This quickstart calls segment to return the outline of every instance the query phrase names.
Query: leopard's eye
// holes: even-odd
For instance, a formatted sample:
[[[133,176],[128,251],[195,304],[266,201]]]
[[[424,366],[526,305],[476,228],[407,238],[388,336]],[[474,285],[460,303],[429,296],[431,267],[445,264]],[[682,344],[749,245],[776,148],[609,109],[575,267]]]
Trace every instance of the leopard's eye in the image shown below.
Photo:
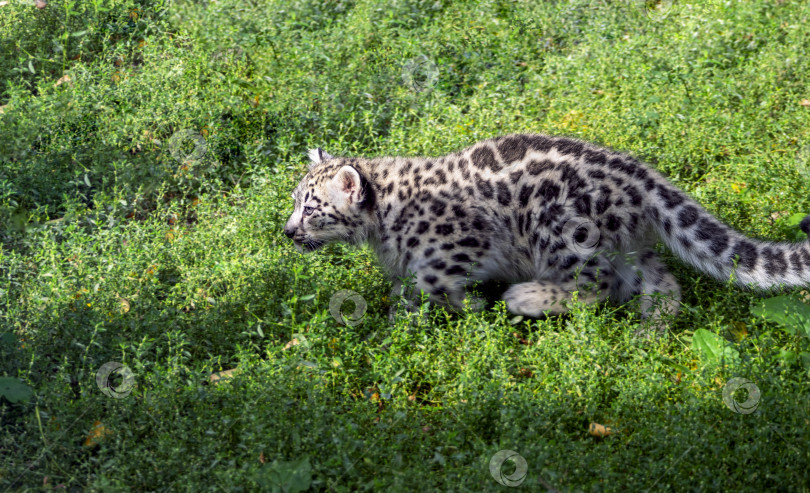
[[[314,212],[314,208],[313,207],[305,206],[303,210],[303,214],[304,216],[308,216],[312,214]]]

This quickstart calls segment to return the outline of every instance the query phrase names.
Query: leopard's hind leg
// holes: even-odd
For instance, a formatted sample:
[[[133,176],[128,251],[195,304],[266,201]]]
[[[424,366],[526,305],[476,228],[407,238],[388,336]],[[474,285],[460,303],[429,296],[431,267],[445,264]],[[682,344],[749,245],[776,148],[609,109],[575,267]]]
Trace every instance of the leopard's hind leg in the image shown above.
[[[666,315],[675,316],[680,308],[681,293],[679,284],[675,278],[668,270],[653,250],[646,250],[639,256],[639,264],[641,268],[643,277],[642,287],[641,306],[642,317],[657,321]]]
[[[676,315],[680,308],[681,291],[677,281],[660,259],[657,253],[650,248],[645,248],[636,253],[625,255],[618,257],[612,262],[616,275],[616,283],[613,296],[620,302],[625,302],[637,296],[642,317],[655,329],[660,333],[667,328],[663,318]]]

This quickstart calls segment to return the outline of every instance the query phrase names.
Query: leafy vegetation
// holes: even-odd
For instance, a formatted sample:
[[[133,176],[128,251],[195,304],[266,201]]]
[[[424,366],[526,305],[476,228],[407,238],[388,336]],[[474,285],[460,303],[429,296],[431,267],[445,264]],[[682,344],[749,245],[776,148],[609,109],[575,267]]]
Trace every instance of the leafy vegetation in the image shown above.
[[[306,169],[306,149],[317,146],[339,155],[442,154],[494,135],[523,131],[570,135],[628,151],[652,163],[724,221],[749,235],[773,240],[800,239],[796,222],[810,211],[810,57],[810,3],[781,1],[619,2],[592,0],[548,2],[385,0],[163,2],[154,0],[6,1],[0,9],[0,490],[139,491],[377,491],[503,491],[490,472],[490,460],[500,450],[517,451],[529,467],[520,489],[582,491],[805,489],[810,482],[810,329],[805,292],[758,293],[711,280],[667,257],[684,289],[684,310],[661,340],[634,339],[639,320],[627,307],[576,305],[569,315],[538,320],[514,319],[499,305],[483,313],[456,315],[425,305],[420,315],[402,312],[389,324],[389,285],[369,251],[335,245],[303,258],[280,232],[292,206],[290,192]],[[344,288],[359,293],[367,308],[359,323],[344,324],[330,313],[330,299]],[[735,403],[759,396],[755,412],[733,411],[722,392],[734,377],[751,380],[760,393],[732,392]],[[131,389],[124,372],[97,376],[106,362],[119,362],[135,375]]]

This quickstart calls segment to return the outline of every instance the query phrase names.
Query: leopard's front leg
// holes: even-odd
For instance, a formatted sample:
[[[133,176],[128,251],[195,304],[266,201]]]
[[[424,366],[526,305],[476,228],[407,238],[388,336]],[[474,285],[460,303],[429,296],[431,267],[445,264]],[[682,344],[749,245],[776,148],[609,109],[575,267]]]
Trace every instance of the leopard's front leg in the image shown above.
[[[449,274],[436,268],[442,264],[433,261],[431,265],[427,264],[422,266],[420,270],[412,271],[412,275],[407,278],[398,278],[394,280],[390,298],[394,301],[388,316],[393,320],[399,302],[404,302],[406,311],[413,312],[418,311],[422,298],[423,293],[428,295],[428,302],[444,307],[449,310],[458,313],[465,309],[465,302],[469,297],[469,306],[472,311],[481,311],[485,306],[485,301],[477,297],[473,297],[468,294],[466,289],[469,279],[467,275],[455,274]]]

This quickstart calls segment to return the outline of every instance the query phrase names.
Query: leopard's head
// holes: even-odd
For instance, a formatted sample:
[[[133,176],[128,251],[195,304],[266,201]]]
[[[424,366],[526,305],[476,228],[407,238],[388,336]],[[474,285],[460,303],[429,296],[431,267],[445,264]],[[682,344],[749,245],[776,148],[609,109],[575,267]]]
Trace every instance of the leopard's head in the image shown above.
[[[295,203],[293,212],[284,228],[284,234],[292,239],[299,252],[308,252],[313,251],[328,243],[340,241],[356,245],[367,239],[371,227],[374,222],[374,194],[367,181],[356,168],[346,163],[344,159],[331,156],[320,149],[314,149],[309,152],[311,162],[309,171],[292,193]]]

